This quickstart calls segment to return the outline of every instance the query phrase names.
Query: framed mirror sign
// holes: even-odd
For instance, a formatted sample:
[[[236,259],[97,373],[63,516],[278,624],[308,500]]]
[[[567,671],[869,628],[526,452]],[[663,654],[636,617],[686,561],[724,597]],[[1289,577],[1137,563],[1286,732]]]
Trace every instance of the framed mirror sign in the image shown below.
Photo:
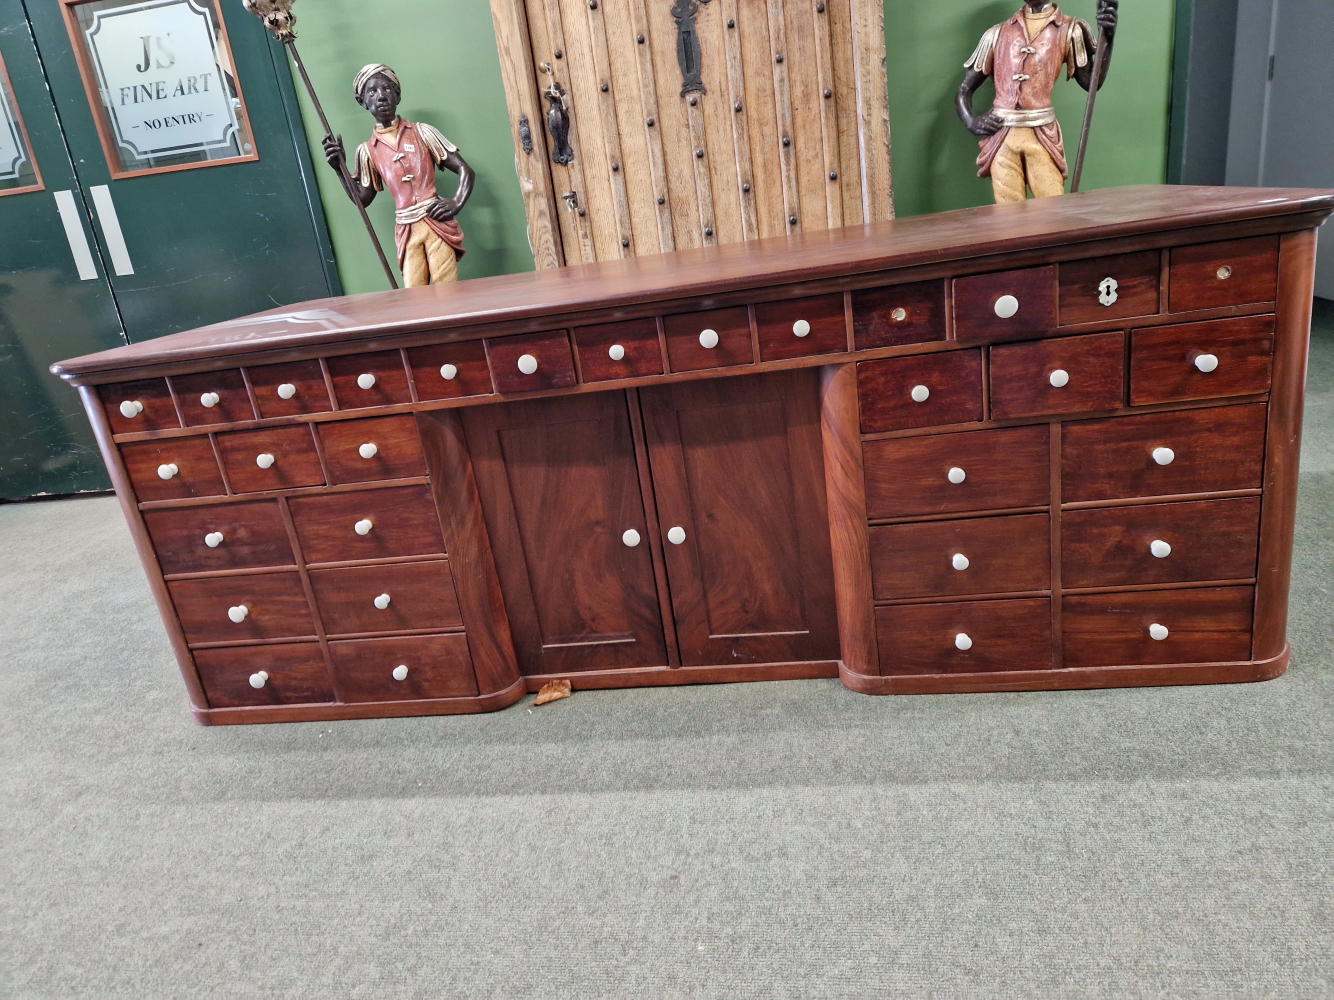
[[[43,186],[3,58],[0,53],[0,196],[41,190]]]
[[[113,178],[258,160],[218,0],[61,0],[67,27]]]

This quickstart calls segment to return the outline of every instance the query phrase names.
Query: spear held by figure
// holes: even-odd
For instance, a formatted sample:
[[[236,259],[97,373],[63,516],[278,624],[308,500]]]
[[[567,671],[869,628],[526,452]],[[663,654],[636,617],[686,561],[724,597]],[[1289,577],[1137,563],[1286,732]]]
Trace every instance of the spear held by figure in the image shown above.
[[[266,29],[289,50],[327,137],[333,136],[331,128],[296,48],[294,26],[295,19],[291,9],[294,0],[242,0],[243,8],[260,18]],[[354,200],[368,234],[374,246],[391,288],[399,288],[395,277],[363,204]],[[352,181],[347,175],[346,166],[340,160],[339,171],[346,189]]]

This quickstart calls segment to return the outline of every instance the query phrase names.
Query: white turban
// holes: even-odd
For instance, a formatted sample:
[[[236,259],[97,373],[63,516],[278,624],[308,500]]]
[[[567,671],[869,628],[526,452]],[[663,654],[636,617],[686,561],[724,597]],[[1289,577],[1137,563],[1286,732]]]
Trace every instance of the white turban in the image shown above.
[[[401,86],[397,74],[387,65],[377,63],[364,66],[355,76],[353,82],[353,89],[357,102],[361,103],[363,90],[371,78],[377,74],[385,76],[401,93]]]

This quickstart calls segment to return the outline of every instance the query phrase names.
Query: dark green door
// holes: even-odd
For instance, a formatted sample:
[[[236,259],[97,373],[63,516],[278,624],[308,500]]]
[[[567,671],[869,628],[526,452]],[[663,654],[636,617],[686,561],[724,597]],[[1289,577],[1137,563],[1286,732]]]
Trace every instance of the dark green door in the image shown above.
[[[75,392],[48,373],[48,365],[65,358],[125,344],[106,273],[95,245],[90,242],[92,228],[20,0],[0,0],[0,57],[8,74],[0,74],[0,100],[7,102],[0,128],[5,128],[10,152],[0,163],[0,496],[7,498],[109,488],[109,480]],[[20,148],[25,161],[14,166],[14,148]]]

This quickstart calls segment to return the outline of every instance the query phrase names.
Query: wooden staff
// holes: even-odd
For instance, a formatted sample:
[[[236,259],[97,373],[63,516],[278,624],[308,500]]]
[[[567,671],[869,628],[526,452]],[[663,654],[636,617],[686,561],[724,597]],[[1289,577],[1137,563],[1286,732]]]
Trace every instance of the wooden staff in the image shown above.
[[[292,0],[242,0],[243,7],[260,18],[266,29],[289,50],[327,137],[332,135],[332,130],[295,46],[294,17],[291,12]],[[338,170],[345,189],[358,210],[369,237],[374,246],[391,288],[397,290],[398,284],[365,207],[358,198],[352,196],[352,181],[347,172],[345,160],[340,160]]]
[[[1105,30],[1099,25],[1098,45],[1095,56],[1074,169],[1072,174],[1071,193],[1079,192],[1083,166],[1094,108],[1108,48]]]

